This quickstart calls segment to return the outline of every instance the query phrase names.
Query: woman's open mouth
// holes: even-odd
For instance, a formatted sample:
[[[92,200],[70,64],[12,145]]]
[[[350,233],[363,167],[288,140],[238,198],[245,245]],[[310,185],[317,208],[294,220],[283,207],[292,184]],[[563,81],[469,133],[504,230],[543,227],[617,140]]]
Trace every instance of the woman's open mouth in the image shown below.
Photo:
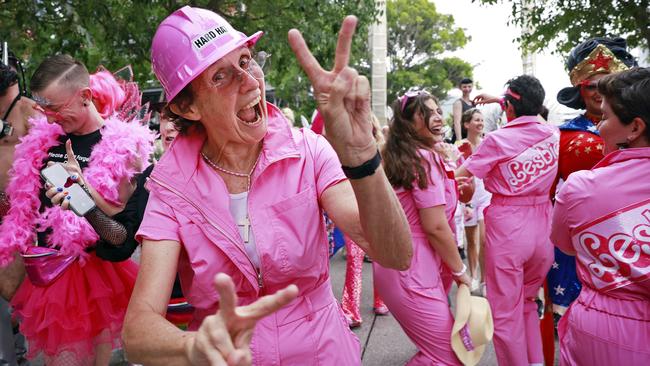
[[[248,125],[253,126],[258,125],[262,120],[261,105],[260,107],[261,96],[258,97],[239,111],[236,116],[242,122]]]

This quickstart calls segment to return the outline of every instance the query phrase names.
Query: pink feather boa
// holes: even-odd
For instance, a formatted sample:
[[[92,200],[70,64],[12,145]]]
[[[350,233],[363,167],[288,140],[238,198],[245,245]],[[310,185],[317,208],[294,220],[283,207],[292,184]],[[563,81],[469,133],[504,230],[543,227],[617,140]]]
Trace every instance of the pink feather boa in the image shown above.
[[[85,219],[77,216],[73,212],[61,210],[58,206],[47,208],[43,213],[39,213],[40,203],[39,192],[42,187],[41,171],[49,149],[57,144],[63,131],[59,125],[47,123],[46,118],[40,117],[30,120],[31,127],[29,132],[16,147],[15,158],[10,174],[11,178],[6,190],[10,200],[11,206],[0,227],[0,267],[12,262],[15,251],[25,252],[28,247],[35,244],[36,234],[35,228],[42,232],[51,226],[52,232],[47,239],[49,246],[59,246],[62,253],[80,256],[81,261],[87,256],[83,249],[94,244],[99,238],[95,231]],[[102,139],[92,150],[88,166],[84,171],[84,177],[102,197],[110,203],[117,204],[119,197],[119,184],[125,179],[130,179],[139,172],[152,152],[154,135],[144,126],[138,123],[125,123],[113,117],[105,120],[105,124],[101,131]]]

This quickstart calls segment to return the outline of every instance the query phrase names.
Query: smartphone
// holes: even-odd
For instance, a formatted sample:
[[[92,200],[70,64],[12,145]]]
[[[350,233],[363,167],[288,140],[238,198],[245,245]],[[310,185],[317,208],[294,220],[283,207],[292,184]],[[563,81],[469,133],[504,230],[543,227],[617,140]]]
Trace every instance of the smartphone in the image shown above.
[[[69,201],[70,208],[78,216],[82,217],[95,207],[94,199],[78,184],[70,182],[70,173],[64,168],[62,164],[58,163],[45,168],[41,172],[41,176],[49,183],[55,187],[61,187],[68,191],[71,198]]]

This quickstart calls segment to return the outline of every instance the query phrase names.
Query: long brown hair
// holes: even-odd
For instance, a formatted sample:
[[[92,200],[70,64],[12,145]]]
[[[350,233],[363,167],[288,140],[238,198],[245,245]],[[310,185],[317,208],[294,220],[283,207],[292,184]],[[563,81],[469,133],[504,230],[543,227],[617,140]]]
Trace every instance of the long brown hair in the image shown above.
[[[424,103],[430,99],[438,103],[436,98],[425,92],[420,92],[416,97],[403,96],[392,103],[393,115],[389,134],[382,151],[384,169],[388,179],[393,187],[401,187],[409,190],[414,188],[412,183],[417,180],[418,187],[422,189],[426,188],[430,182],[429,175],[431,167],[428,161],[424,159],[417,149],[429,149],[432,144],[431,140],[418,135],[414,125],[416,113],[421,113],[425,121],[429,120],[432,112]],[[402,112],[402,98],[408,98]]]

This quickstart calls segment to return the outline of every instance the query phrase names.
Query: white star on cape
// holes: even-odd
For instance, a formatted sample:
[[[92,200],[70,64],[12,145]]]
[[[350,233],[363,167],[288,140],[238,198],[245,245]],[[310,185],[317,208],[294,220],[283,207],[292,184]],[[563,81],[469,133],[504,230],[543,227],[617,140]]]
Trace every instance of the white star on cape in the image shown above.
[[[592,132],[596,132],[598,130],[597,127],[598,126],[593,125],[591,127],[590,125],[587,129],[589,130],[588,131]]]
[[[563,288],[559,285],[558,285],[554,288],[556,296],[557,295],[561,295],[564,296],[564,292],[565,288]]]
[[[559,264],[558,263],[554,261],[552,265],[553,270],[554,269],[558,269],[559,268]]]

